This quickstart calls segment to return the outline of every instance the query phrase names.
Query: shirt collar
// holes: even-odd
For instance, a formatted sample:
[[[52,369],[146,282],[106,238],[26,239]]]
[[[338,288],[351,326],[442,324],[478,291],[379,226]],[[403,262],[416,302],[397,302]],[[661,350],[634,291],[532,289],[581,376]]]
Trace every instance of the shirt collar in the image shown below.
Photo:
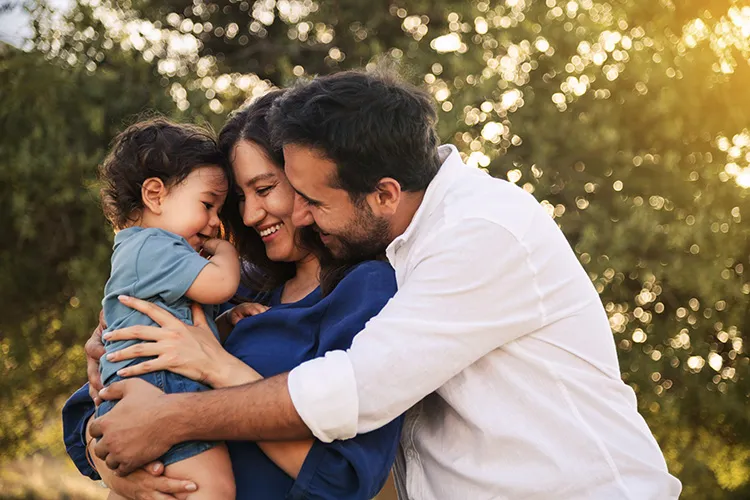
[[[461,170],[465,166],[455,145],[448,144],[440,146],[438,152],[442,163],[437,173],[426,189],[424,197],[407,228],[403,233],[394,239],[388,247],[387,251],[395,250],[414,236],[423,221],[442,203],[446,191]]]

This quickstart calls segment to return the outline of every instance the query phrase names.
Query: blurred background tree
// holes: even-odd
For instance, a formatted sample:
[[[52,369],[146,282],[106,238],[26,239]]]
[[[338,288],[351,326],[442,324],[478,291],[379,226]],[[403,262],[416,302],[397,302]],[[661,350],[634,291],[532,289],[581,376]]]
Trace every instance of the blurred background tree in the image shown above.
[[[750,227],[741,220],[750,216],[750,64],[750,4],[731,0],[589,0],[353,1],[271,0],[215,2],[200,0],[79,0],[65,14],[29,3],[34,34],[22,51],[5,45],[0,56],[0,212],[7,237],[0,244],[0,401],[0,446],[6,459],[49,447],[38,430],[59,408],[60,400],[85,380],[82,346],[96,320],[102,288],[107,274],[111,235],[97,206],[94,171],[112,137],[143,110],[154,110],[184,120],[206,122],[218,128],[229,111],[271,87],[291,85],[300,77],[362,67],[386,57],[410,80],[430,90],[440,108],[440,137],[458,146],[468,163],[515,183],[534,194],[565,231],[602,298],[618,348],[623,377],[637,392],[641,411],[662,446],[673,473],[683,480],[685,499],[750,498],[750,429],[748,356],[743,342],[750,324],[750,281],[743,267],[750,264]]]

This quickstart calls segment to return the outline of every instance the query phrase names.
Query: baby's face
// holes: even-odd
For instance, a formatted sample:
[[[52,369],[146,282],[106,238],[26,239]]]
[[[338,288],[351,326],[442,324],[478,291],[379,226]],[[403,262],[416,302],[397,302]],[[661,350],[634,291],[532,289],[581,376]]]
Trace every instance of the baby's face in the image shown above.
[[[183,237],[195,250],[199,251],[206,240],[217,236],[221,222],[218,215],[225,201],[228,190],[228,181],[222,169],[217,166],[203,166],[192,171],[185,180],[169,188],[162,202],[162,211],[158,218],[158,227]]]

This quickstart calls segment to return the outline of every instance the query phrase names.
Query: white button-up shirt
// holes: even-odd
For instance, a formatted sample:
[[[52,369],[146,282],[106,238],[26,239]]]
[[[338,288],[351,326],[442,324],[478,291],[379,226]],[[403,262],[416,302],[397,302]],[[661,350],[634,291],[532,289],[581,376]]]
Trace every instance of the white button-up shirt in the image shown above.
[[[378,428],[408,410],[395,471],[399,493],[413,500],[552,499],[660,500],[678,498],[682,484],[668,473],[662,453],[637,408],[633,390],[621,381],[613,337],[598,294],[558,226],[531,195],[516,186],[463,164],[454,146],[442,146],[441,153],[445,160],[406,231],[391,243],[386,253],[396,273],[399,290],[380,313],[369,321],[348,351],[335,351],[297,367],[290,374],[288,386],[295,408],[316,437],[323,441],[346,438]]]

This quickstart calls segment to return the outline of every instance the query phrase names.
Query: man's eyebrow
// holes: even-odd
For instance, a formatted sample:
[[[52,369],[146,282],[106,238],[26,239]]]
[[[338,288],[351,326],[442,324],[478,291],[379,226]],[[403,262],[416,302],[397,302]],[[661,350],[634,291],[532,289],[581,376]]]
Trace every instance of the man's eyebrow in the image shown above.
[[[314,205],[319,205],[322,203],[321,202],[312,198],[311,198],[303,193],[297,189],[293,187],[294,191],[308,202],[309,204]]]

